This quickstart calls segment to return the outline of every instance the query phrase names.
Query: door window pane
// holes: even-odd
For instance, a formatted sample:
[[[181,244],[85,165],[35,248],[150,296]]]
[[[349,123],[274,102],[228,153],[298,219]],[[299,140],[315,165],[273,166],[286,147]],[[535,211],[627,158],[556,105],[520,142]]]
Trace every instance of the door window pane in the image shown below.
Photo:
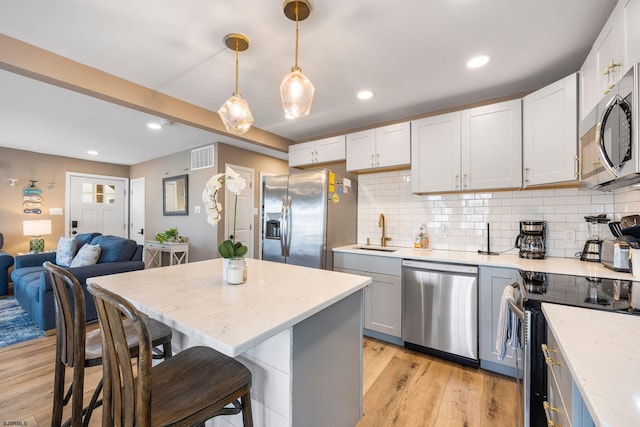
[[[82,203],[101,204],[115,204],[116,202],[115,185],[109,185],[86,183],[82,183]]]

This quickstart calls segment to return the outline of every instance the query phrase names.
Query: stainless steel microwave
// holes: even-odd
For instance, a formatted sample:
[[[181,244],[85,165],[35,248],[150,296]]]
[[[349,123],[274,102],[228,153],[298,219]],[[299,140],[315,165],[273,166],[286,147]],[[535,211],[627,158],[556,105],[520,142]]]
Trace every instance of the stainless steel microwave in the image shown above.
[[[638,103],[639,65],[635,64],[622,78],[617,85],[582,121],[579,126],[580,140],[580,187],[607,191],[640,183],[640,148],[638,142]]]

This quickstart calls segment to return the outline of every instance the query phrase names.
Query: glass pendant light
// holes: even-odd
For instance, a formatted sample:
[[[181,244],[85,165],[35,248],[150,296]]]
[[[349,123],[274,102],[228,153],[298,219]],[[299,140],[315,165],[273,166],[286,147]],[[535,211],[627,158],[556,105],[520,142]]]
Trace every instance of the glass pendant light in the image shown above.
[[[231,49],[235,50],[236,56],[235,92],[233,94],[218,111],[220,117],[224,124],[227,131],[234,134],[241,135],[247,132],[254,122],[254,119],[246,99],[242,98],[238,90],[238,52],[247,50],[249,46],[249,41],[245,36],[235,33],[225,35],[225,45]]]
[[[306,0],[285,0],[283,8],[285,14],[290,20],[295,20],[296,24],[295,64],[290,73],[286,75],[282,81],[280,88],[282,104],[286,118],[293,119],[307,116],[310,110],[315,89],[310,80],[303,74],[298,64],[298,41],[299,35],[298,26],[298,22],[304,20],[310,15],[311,9],[309,2]]]

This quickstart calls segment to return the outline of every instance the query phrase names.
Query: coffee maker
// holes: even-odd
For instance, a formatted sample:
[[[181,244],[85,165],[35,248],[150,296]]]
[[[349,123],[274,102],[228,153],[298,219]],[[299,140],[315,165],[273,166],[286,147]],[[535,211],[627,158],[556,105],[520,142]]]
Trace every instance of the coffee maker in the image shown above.
[[[544,259],[546,251],[546,221],[520,221],[520,232],[516,239],[515,247],[520,249],[519,254],[519,258],[536,259]]]

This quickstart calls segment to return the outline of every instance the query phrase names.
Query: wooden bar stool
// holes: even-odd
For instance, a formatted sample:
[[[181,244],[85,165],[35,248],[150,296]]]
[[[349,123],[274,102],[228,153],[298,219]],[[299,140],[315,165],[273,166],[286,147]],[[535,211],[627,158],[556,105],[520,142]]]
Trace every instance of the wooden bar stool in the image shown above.
[[[251,372],[236,360],[208,347],[194,347],[188,348],[156,366],[152,366],[151,339],[147,321],[135,307],[122,297],[91,283],[88,288],[96,303],[101,330],[104,354],[103,369],[104,386],[103,409],[103,425],[147,427],[152,426],[183,426],[199,424],[216,416],[242,413],[244,427],[253,426],[250,399]],[[139,342],[139,352],[136,364],[129,349],[125,344],[126,334],[123,318],[129,320],[136,330]]]
[[[101,404],[99,398],[103,382],[99,382],[87,407],[83,409],[84,371],[86,367],[98,366],[103,363],[102,340],[99,328],[86,333],[86,311],[83,287],[73,275],[66,270],[47,261],[43,264],[50,276],[54,294],[56,313],[56,357],[55,362],[53,404],[51,427],[58,427],[62,425],[75,427],[87,426],[94,409]],[[162,346],[162,351],[159,356],[166,359],[172,356],[171,344],[172,334],[171,328],[161,322],[151,319],[147,319],[152,339],[152,346]],[[135,329],[129,322],[125,322],[125,331],[132,356],[138,355],[138,343]],[[72,383],[67,392],[64,391],[65,371],[67,367],[73,369]],[[72,414],[70,418],[62,424],[63,408],[71,401]]]

